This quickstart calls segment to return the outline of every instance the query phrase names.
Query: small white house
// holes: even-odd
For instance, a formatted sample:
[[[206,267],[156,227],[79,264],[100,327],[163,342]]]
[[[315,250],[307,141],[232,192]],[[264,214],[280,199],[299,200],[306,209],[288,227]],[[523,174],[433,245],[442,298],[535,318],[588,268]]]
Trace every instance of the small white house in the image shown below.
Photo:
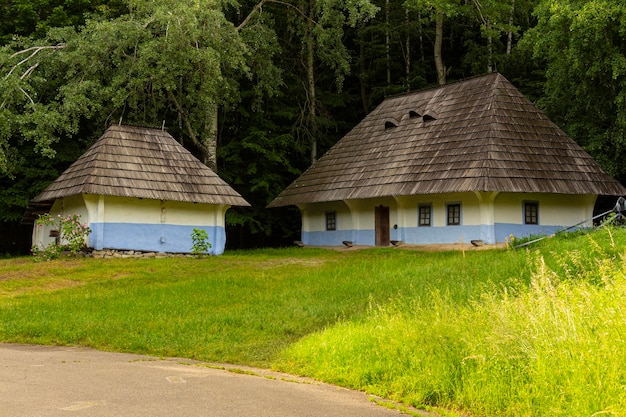
[[[302,242],[307,245],[332,246],[348,241],[356,245],[387,246],[393,241],[415,244],[453,243],[479,240],[489,244],[504,242],[508,237],[550,233],[591,219],[597,196],[626,196],[626,188],[603,171],[595,161],[500,74],[494,73],[464,81],[387,98],[323,156],[270,203],[269,207],[296,205],[302,214]]]
[[[230,206],[249,206],[244,199],[216,174],[192,155],[167,132],[159,129],[121,125],[113,125],[83,155],[31,202],[27,215],[32,221],[38,213],[49,213],[52,217],[79,214],[81,221],[93,230],[85,244],[96,250],[108,249],[181,253],[190,253],[193,245],[191,235],[194,228],[205,230],[208,234],[212,254],[222,254],[225,247],[225,213]],[[56,239],[51,227],[35,227],[33,231],[33,244],[44,248]]]

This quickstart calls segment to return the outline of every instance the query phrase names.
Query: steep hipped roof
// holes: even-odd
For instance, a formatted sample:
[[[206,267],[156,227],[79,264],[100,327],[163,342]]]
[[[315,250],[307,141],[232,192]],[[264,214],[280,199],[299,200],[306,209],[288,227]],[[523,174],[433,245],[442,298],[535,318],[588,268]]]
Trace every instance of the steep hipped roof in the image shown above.
[[[323,156],[270,203],[269,207],[275,207],[308,203],[392,196],[476,191],[525,192],[572,194],[626,195],[626,189],[604,172],[592,158],[516,89],[511,83],[497,72],[461,82],[387,98]]]
[[[162,129],[117,125],[113,125],[76,161],[40,194],[32,201],[33,205],[73,195],[88,194],[143,198],[147,199],[242,206],[250,206],[245,200],[214,172],[196,158],[168,133]]]

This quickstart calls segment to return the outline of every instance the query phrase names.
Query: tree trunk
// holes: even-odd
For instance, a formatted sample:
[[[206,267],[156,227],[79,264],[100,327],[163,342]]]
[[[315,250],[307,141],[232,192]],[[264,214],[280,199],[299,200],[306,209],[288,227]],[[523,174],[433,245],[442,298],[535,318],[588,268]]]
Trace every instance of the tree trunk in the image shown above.
[[[315,42],[313,33],[315,21],[314,17],[315,11],[315,0],[309,0],[309,18],[307,23],[306,40],[307,53],[306,60],[306,67],[308,94],[308,113],[307,117],[309,126],[309,135],[311,148],[310,155],[311,165],[317,160],[317,137],[318,133],[317,124],[317,107],[314,62],[314,56]]]
[[[366,85],[365,81],[366,73],[367,69],[365,63],[365,41],[363,38],[363,34],[361,34],[360,41],[360,48],[359,52],[360,56],[360,74],[359,78],[360,88],[360,92],[362,107],[365,114],[369,113],[369,109],[368,105]]]
[[[218,104],[213,104],[211,112],[208,116],[208,122],[205,131],[208,132],[207,137],[204,142],[205,147],[207,150],[204,163],[215,172],[217,172],[217,160],[216,156],[218,137]]]
[[[442,55],[443,33],[443,19],[444,17],[443,12],[436,12],[436,30],[434,48],[434,57],[438,80],[439,85],[446,85],[446,69],[443,62]]]
[[[514,19],[515,4],[515,0],[511,0],[511,7],[509,19],[509,29],[507,39],[506,55],[510,55],[512,51],[513,32],[512,30]]]
[[[389,17],[390,11],[389,0],[386,0],[385,7],[385,40],[386,62],[386,68],[387,86],[391,86],[391,68],[390,45],[390,26]]]
[[[423,63],[425,60],[424,46],[423,31],[422,21],[421,12],[418,12],[418,28],[419,38],[420,58]]]
[[[487,72],[489,73],[493,72],[493,39],[491,33],[491,25],[489,21],[487,22],[488,40],[488,57]]]
[[[409,27],[410,21],[409,14],[409,10],[405,8],[405,21],[407,29],[405,44],[406,51],[405,64],[405,87],[407,92],[409,92],[411,88],[410,85],[411,58],[411,54],[410,33]]]

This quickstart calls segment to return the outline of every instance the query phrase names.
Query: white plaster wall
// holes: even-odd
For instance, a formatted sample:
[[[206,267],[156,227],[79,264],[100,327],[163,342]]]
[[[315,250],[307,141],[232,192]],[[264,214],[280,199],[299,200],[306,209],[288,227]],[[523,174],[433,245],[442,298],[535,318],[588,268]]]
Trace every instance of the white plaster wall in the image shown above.
[[[480,207],[477,197],[472,193],[453,193],[444,195],[427,195],[405,196],[358,200],[352,200],[345,202],[334,202],[310,204],[306,204],[299,206],[302,216],[302,227],[304,231],[310,232],[325,231],[325,211],[337,211],[337,230],[373,230],[375,226],[375,207],[382,205],[390,207],[390,226],[398,225],[399,228],[417,227],[418,215],[418,208],[420,204],[430,204],[433,209],[433,227],[446,227],[447,216],[446,205],[450,203],[461,203],[462,225],[481,225]]]
[[[496,208],[495,213],[495,223],[516,224],[523,224],[523,211],[522,202],[526,200],[535,201],[537,196],[535,195],[533,199],[528,194],[528,198],[523,197],[518,194],[501,193],[496,197],[495,204]],[[540,205],[540,210],[542,210],[541,203]]]
[[[157,224],[161,223],[161,202],[157,200],[104,196],[104,206],[103,221],[106,223],[124,223],[147,224]]]
[[[85,195],[85,202],[89,212],[88,216],[92,222],[147,224],[156,224],[165,223],[173,225],[210,226],[225,226],[225,213],[229,206],[221,205],[199,204],[179,202],[108,196]],[[103,201],[103,207],[99,207],[101,197]]]
[[[77,196],[72,196],[62,199],[63,208],[61,214],[64,215],[80,215],[82,224],[83,223],[89,224],[89,215],[84,199],[82,195],[75,195]]]
[[[395,197],[397,209],[398,225],[400,227],[417,227],[418,221],[418,210],[419,204],[427,204],[430,202],[421,202],[419,196],[399,196]]]
[[[350,210],[346,204],[342,202],[330,202],[328,203],[304,204],[299,206],[302,216],[302,227],[303,231],[313,232],[324,231],[326,230],[326,220],[325,213],[329,211],[336,211],[336,222],[337,230],[351,230],[353,226],[353,221]]]
[[[168,224],[181,225],[191,225],[195,226],[202,225],[220,226],[225,227],[225,213],[230,206],[226,205],[211,205],[207,204],[178,202],[165,202],[166,218]]]
[[[350,209],[351,216],[353,221],[352,222],[353,230],[370,230],[374,229],[374,204],[369,200],[351,200],[346,202],[346,204]]]
[[[389,207],[389,216],[390,228],[399,223],[399,215],[396,200],[392,197],[388,197],[384,198],[380,198],[359,200],[352,200],[347,203],[352,210],[356,230],[375,230],[375,207],[382,206],[380,205]]]
[[[596,198],[596,195],[572,195],[542,194],[536,193],[520,194],[502,193],[495,198],[496,210],[495,217],[496,223],[517,224],[523,224],[523,201],[537,201],[539,204],[539,225],[570,226],[591,218],[593,215],[593,210]]]
[[[373,230],[375,226],[374,207],[382,205],[390,207],[390,226],[398,225],[400,229],[417,227],[418,217],[418,208],[420,204],[428,204],[432,206],[432,227],[446,227],[447,216],[446,205],[452,203],[461,203],[462,226],[478,226],[493,225],[493,223],[523,225],[523,201],[539,201],[539,225],[560,226],[570,226],[592,218],[596,195],[562,195],[531,193],[526,194],[504,193],[470,193],[453,193],[442,195],[423,195],[390,197],[386,198],[310,204],[299,206],[302,213],[303,231],[310,232],[318,232],[325,231],[325,211],[335,210],[337,214],[337,230]],[[488,202],[494,201],[493,206],[482,209],[490,211],[482,214],[479,197]]]
[[[447,217],[446,205],[450,203],[461,203],[461,213],[462,225],[481,225],[480,209],[478,200],[473,193],[452,193],[443,195],[436,194],[430,195],[421,195],[396,197],[398,204],[398,217],[402,220],[398,225],[401,227],[417,227],[418,217],[418,208],[420,204],[431,205],[432,209],[432,227],[446,227]]]
[[[539,211],[540,221],[541,224],[570,226],[589,219],[593,216],[593,209],[595,202],[595,196],[577,196],[555,195],[547,195],[543,203],[547,210],[542,210],[542,201],[540,201]]]
[[[476,197],[473,193],[464,195],[461,200],[462,204],[462,225],[481,225],[481,220],[480,203]]]

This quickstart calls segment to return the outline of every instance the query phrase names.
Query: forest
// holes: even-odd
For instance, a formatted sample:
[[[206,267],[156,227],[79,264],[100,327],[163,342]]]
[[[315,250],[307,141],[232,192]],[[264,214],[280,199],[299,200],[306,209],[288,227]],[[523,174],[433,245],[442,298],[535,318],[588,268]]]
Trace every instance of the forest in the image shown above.
[[[626,184],[626,27],[626,0],[128,0],[0,0],[0,188],[0,254],[27,254],[30,247],[30,227],[19,224],[28,203],[114,123],[162,126],[241,194],[253,207],[227,210],[228,247],[232,249],[288,245],[299,238],[300,218],[296,208],[265,209],[269,202],[387,96],[451,82],[494,71],[500,72],[600,163],[605,171]]]

